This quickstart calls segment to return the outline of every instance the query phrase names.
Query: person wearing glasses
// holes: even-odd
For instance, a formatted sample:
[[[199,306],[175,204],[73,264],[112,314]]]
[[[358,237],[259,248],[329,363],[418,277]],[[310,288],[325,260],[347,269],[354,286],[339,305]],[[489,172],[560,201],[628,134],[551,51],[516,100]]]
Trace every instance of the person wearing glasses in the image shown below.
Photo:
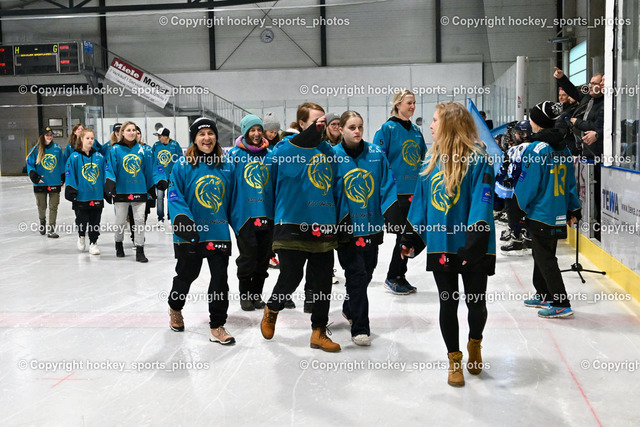
[[[342,135],[340,131],[340,115],[333,113],[329,113],[327,116],[327,125],[324,136],[324,140],[330,143],[331,146],[335,146],[342,142]]]

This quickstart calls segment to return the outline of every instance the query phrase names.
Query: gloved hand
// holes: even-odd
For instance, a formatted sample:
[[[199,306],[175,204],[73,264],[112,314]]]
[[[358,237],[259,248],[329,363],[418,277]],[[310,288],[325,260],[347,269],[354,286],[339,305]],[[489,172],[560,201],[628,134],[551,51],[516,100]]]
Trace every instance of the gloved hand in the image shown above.
[[[78,195],[78,191],[74,188],[66,185],[65,190],[65,199],[72,202],[75,201]]]
[[[168,187],[168,182],[165,180],[160,180],[156,185],[157,189],[161,191],[165,191]]]
[[[113,203],[113,198],[115,195],[116,188],[116,184],[113,180],[107,179],[104,185],[104,197],[106,202],[110,204]]]
[[[152,200],[156,200],[157,199],[157,195],[155,190],[157,186],[153,185],[147,190],[147,192]]]
[[[34,170],[31,170],[29,173],[30,180],[35,184],[39,183],[41,179],[41,176],[37,174]]]

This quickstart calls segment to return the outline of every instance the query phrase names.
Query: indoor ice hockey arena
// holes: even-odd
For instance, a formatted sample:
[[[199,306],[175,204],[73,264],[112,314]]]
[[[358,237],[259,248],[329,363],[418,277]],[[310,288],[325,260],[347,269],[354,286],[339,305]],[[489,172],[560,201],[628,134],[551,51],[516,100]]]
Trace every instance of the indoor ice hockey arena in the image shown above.
[[[639,426],[640,420],[640,160],[637,154],[640,112],[640,8],[638,0],[250,0],[1,0],[0,5],[0,369],[0,423],[4,426],[204,426],[216,425],[477,426]],[[486,158],[482,193],[464,193],[466,176],[453,193],[439,193],[451,177],[442,153],[447,128],[455,136],[470,131]],[[411,232],[411,218],[470,216],[482,207],[486,234],[459,230]],[[568,155],[532,183],[534,165],[526,157],[548,151]],[[547,226],[550,234],[539,237],[537,210],[552,212],[558,199],[567,201]],[[478,273],[468,251],[479,242],[494,271]],[[434,158],[444,177],[442,187],[429,186],[429,161]],[[481,303],[472,303],[471,284],[486,279]],[[301,163],[276,163],[294,153],[319,153]],[[441,290],[443,274],[461,280],[452,293]],[[315,219],[330,211],[338,216],[327,231]],[[402,251],[422,240],[427,248],[403,259]],[[385,224],[373,234],[356,234],[359,225]],[[461,242],[451,250],[438,249],[438,239]],[[543,141],[544,131],[559,135],[558,146]],[[246,166],[232,163],[233,154],[254,160]],[[462,119],[454,122],[446,112],[457,107]],[[467,161],[462,174],[480,167]],[[462,212],[463,199],[474,207]],[[315,164],[319,154],[330,163]],[[207,162],[221,152],[220,163]],[[402,230],[389,229],[396,219]]]

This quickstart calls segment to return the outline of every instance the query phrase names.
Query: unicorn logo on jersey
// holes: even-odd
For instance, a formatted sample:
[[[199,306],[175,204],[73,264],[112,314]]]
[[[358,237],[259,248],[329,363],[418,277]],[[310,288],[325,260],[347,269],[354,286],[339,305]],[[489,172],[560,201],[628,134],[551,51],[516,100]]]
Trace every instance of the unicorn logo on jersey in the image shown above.
[[[127,154],[123,159],[123,166],[124,170],[135,177],[141,168],[141,159],[138,155],[134,154]]]
[[[53,154],[45,154],[41,161],[41,165],[47,170],[52,172],[55,168],[57,164],[57,159],[55,155]]]
[[[158,153],[157,157],[158,161],[161,165],[166,167],[171,161],[171,153],[167,150],[162,150]]]
[[[365,209],[367,207],[369,198],[372,196],[375,188],[375,184],[370,172],[364,169],[357,168],[348,172],[344,177],[344,188],[346,196],[351,200],[357,203],[362,203],[361,209]]]
[[[82,176],[89,182],[93,185],[96,183],[99,176],[99,169],[97,164],[93,163],[87,163],[89,164],[85,164],[82,168]]]
[[[332,178],[332,169],[327,160],[327,156],[323,154],[315,154],[310,160],[308,167],[308,176],[311,183],[317,188],[323,191],[323,196],[326,195],[331,187]]]
[[[453,200],[448,196],[445,190],[444,173],[441,171],[432,176],[430,184],[431,190],[431,204],[438,210],[443,211],[446,215],[451,207],[456,204],[460,196],[460,187],[458,186]]]
[[[214,175],[205,175],[196,181],[195,195],[199,203],[206,208],[212,209],[214,214],[218,212],[221,206],[225,192],[225,188],[221,179]]]
[[[262,193],[269,180],[269,171],[267,167],[261,162],[256,160],[247,164],[244,169],[244,179],[247,184],[253,188],[257,189],[261,193]]]
[[[416,170],[421,161],[420,144],[414,140],[406,140],[402,146],[402,157],[405,162],[411,166]]]

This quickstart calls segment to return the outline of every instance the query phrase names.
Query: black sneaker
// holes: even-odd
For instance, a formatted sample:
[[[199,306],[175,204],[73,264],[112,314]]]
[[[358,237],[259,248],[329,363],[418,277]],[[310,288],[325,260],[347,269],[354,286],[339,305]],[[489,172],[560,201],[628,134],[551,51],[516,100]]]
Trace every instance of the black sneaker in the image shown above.
[[[286,300],[285,299],[284,308],[287,309],[295,309],[296,307],[295,303],[290,299]]]
[[[403,277],[402,277],[398,279],[398,280],[401,284],[405,286],[405,288],[409,290],[409,293],[415,293],[417,292],[417,288],[413,286]]]
[[[512,240],[507,243],[508,244],[503,245],[500,247],[501,251],[508,253],[510,252],[512,253],[519,252],[525,249],[523,240],[521,239],[512,239]]]
[[[41,220],[40,223],[39,231],[41,235],[45,235],[46,233],[46,220]]]

